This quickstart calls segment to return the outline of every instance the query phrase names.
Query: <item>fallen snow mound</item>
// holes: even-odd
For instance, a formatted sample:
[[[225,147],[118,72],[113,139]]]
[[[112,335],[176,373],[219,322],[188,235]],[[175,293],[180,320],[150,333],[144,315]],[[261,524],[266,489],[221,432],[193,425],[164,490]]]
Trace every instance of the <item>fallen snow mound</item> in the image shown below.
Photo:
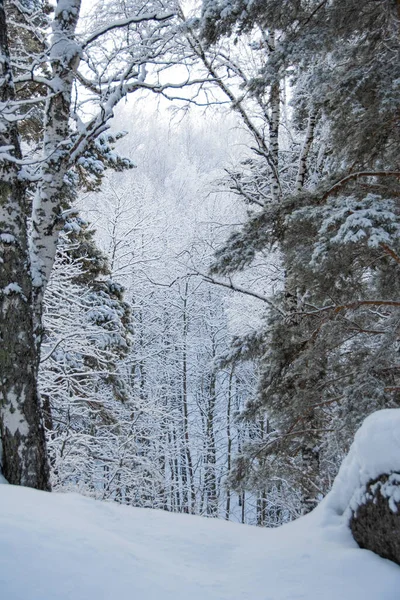
[[[345,521],[350,519],[351,510],[355,510],[362,500],[366,484],[384,474],[395,472],[400,473],[400,409],[385,409],[373,413],[365,419],[362,425],[355,435],[354,441],[347,456],[342,464],[331,491],[325,499],[325,510],[329,512],[331,510],[344,517]]]
[[[400,457],[400,411],[380,411],[368,419],[358,434],[331,493],[313,513],[279,529],[269,530],[198,517],[135,508],[97,501],[74,494],[53,494],[6,485],[0,486],[0,599],[9,600],[224,600],[400,600],[400,567],[356,545],[347,526],[347,506],[356,488],[383,469],[395,470]]]

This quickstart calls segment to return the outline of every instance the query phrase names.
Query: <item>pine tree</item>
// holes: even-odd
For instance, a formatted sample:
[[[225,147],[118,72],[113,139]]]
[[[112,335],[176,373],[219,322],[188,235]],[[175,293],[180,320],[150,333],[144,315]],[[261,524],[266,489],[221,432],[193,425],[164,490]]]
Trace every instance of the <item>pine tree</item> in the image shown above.
[[[398,372],[399,305],[398,300],[400,254],[398,184],[400,169],[396,150],[399,146],[399,15],[396,1],[365,2],[361,8],[356,2],[250,2],[239,0],[232,2],[204,2],[200,27],[207,44],[214,44],[223,36],[259,35],[255,32],[276,33],[274,49],[264,69],[247,82],[248,92],[265,98],[270,108],[274,76],[292,86],[291,130],[303,133],[297,169],[279,164],[282,195],[262,195],[262,180],[273,190],[273,170],[267,159],[274,149],[271,139],[264,157],[260,151],[231,176],[231,187],[253,208],[245,225],[217,252],[213,272],[228,275],[247,266],[265,250],[277,252],[282,265],[283,287],[268,300],[267,330],[250,343],[252,355],[260,356],[261,374],[258,399],[247,406],[247,417],[254,422],[266,414],[271,428],[265,439],[250,442],[236,463],[235,484],[260,489],[277,474],[302,491],[304,511],[309,509],[327,490],[356,427],[367,414],[384,406],[396,406],[400,403]],[[271,118],[266,124],[271,131]]]

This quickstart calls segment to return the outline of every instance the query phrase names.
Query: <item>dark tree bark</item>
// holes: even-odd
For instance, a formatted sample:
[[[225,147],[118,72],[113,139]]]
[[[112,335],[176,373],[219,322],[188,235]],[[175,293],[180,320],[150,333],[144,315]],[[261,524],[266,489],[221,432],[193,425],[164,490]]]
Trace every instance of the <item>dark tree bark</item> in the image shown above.
[[[364,495],[365,503],[361,504],[352,515],[350,522],[351,531],[359,546],[372,551],[384,558],[390,559],[400,565],[400,502],[396,502],[396,498],[400,497],[400,474],[392,473],[391,475],[385,474],[367,484]]]
[[[50,488],[44,429],[41,420],[40,402],[37,390],[37,381],[39,354],[33,327],[32,283],[28,247],[27,223],[29,208],[25,184],[20,180],[18,162],[21,157],[20,143],[12,105],[15,95],[10,60],[4,0],[0,0],[0,100],[2,104],[2,113],[0,117],[0,145],[6,148],[11,158],[0,163],[0,363],[0,431],[2,443],[2,471],[6,479],[12,484],[24,485],[45,490]]]

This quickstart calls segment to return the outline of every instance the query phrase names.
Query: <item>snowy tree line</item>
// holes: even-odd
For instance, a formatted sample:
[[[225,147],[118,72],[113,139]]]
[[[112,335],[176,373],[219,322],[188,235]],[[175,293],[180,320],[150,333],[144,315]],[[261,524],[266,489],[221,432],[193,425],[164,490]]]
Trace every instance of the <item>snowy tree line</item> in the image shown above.
[[[255,389],[256,366],[252,363],[223,366],[218,360],[228,350],[236,314],[245,307],[232,294],[203,280],[198,269],[206,271],[221,232],[221,223],[232,217],[232,198],[221,200],[213,191],[215,178],[223,171],[217,166],[225,152],[219,147],[217,138],[210,144],[210,128],[192,121],[196,136],[187,136],[186,123],[175,125],[173,138],[166,144],[169,122],[159,117],[157,124],[146,128],[147,143],[141,150],[142,130],[126,137],[124,152],[139,161],[136,171],[106,179],[101,193],[83,198],[81,210],[96,227],[97,244],[103,248],[101,255],[92,244],[93,233],[82,219],[67,225],[63,244],[46,297],[44,358],[41,373],[42,396],[49,399],[53,421],[48,427],[53,489],[76,489],[99,498],[111,498],[124,503],[264,523],[267,519],[266,510],[261,508],[259,494],[234,493],[226,484],[233,462],[247,438],[258,434],[259,427],[238,423],[237,418]],[[101,306],[104,295],[93,304],[93,285],[98,289],[100,280],[113,290],[116,280],[125,287],[121,326],[120,304]],[[234,137],[233,125],[216,118],[212,124]],[[276,509],[272,507],[268,519],[277,522]],[[170,158],[180,150],[182,154],[179,164]],[[201,155],[202,144],[207,148],[208,162]],[[111,342],[105,327],[114,329]],[[243,211],[237,206],[237,219],[243,218]],[[82,287],[67,289],[71,282]],[[247,327],[240,315],[240,328]],[[100,312],[102,319],[92,320]],[[66,322],[59,317],[64,311]]]
[[[176,2],[100,2],[93,13],[80,15],[80,1],[58,0],[56,10],[37,0],[0,4],[2,60],[1,165],[3,183],[1,210],[3,264],[1,327],[3,334],[1,426],[4,474],[12,482],[48,489],[72,489],[125,503],[276,525],[309,510],[327,493],[359,422],[377,408],[398,406],[399,291],[398,112],[399,18],[396,1],[366,2],[361,10],[354,2],[206,2],[194,16]],[[169,123],[130,100],[109,132],[110,121],[120,100],[152,93],[180,108]]]

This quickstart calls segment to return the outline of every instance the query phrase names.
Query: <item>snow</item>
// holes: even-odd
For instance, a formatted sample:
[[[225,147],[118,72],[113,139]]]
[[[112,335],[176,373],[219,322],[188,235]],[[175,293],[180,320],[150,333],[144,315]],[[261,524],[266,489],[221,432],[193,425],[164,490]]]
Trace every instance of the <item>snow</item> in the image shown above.
[[[347,525],[347,508],[356,490],[370,479],[399,468],[400,446],[400,410],[383,410],[368,417],[358,433],[331,492],[313,513],[280,528],[270,530],[199,517],[136,508],[98,501],[75,494],[52,494],[4,484],[0,489],[0,597],[10,600],[100,600],[131,598],[142,600],[364,600],[399,600],[400,568],[395,564],[357,546]]]
[[[353,443],[347,456],[344,461],[336,478],[331,491],[325,500],[326,508],[348,519],[350,515],[350,509],[355,510],[363,500],[363,496],[367,482],[376,478],[383,474],[389,474],[395,471],[400,472],[400,409],[386,409],[374,413],[365,419],[362,426],[357,432]],[[382,490],[386,497],[391,491],[395,502],[398,493],[393,476],[391,480]]]
[[[365,489],[361,489],[360,497],[353,497],[352,502],[352,508],[353,506],[355,511],[361,503],[368,495],[371,500],[376,496],[378,490],[382,496],[388,500],[390,510],[394,513],[398,513],[398,505],[400,502],[400,475],[396,473],[392,473],[386,481],[378,481],[370,487],[372,493],[367,494]]]
[[[14,282],[9,284],[3,289],[3,293],[6,295],[15,294],[13,293],[23,295],[21,287],[16,283]]]
[[[311,262],[311,266],[317,266],[320,261],[324,261],[333,245],[340,244],[355,244],[362,243],[372,248],[378,248],[383,244],[392,245],[393,241],[400,236],[400,228],[398,224],[397,210],[397,201],[390,199],[385,199],[378,195],[369,193],[361,200],[351,196],[341,196],[328,202],[321,212],[323,218],[319,233],[318,241],[315,246]],[[289,221],[302,216],[304,211],[300,209],[292,214],[288,219]]]
[[[367,551],[358,549],[349,531],[338,518],[322,524],[320,510],[278,529],[270,530],[220,521],[147,509],[139,509],[98,501],[72,494],[53,494],[5,485],[1,487],[0,542],[0,587],[3,599],[12,600],[102,600],[129,598],[144,600],[289,600],[398,600],[400,585],[400,567]]]
[[[12,244],[16,242],[16,239],[14,235],[7,233],[1,233],[0,236],[0,242],[6,244]]]

